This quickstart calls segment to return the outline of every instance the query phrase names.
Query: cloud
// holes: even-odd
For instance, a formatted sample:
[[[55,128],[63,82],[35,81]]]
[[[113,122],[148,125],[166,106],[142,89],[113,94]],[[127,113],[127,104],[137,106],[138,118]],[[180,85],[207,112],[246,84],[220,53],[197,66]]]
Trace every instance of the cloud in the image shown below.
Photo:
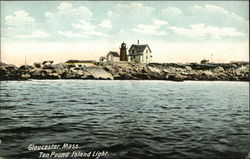
[[[124,21],[133,21],[135,18],[136,20],[149,18],[148,16],[154,12],[155,10],[155,8],[150,6],[148,6],[138,2],[124,2],[121,4],[117,4],[114,9],[113,11],[108,11],[107,14],[108,14],[110,18],[116,18],[121,21],[122,18],[123,20]]]
[[[146,12],[151,12],[155,10],[155,8],[153,7],[146,6],[142,4],[137,2],[132,2],[134,3],[126,4],[118,4],[117,7],[118,10],[127,12],[127,11],[131,10],[138,11],[138,10]]]
[[[110,36],[104,33],[92,30],[88,30],[86,31],[78,32],[74,32],[74,33],[70,31],[58,31],[58,34],[62,35],[68,38],[85,38],[91,36],[106,37],[110,37]]]
[[[87,31],[83,32],[85,35],[92,35],[100,37],[110,37],[110,36],[104,33],[92,30]]]
[[[107,28],[111,28],[112,27],[111,22],[110,20],[106,19],[102,21],[99,25],[102,27]]]
[[[152,22],[157,26],[165,25],[169,23],[168,22],[163,20],[159,20],[157,19]]]
[[[244,18],[241,17],[234,13],[230,13],[228,16],[229,18],[239,22],[245,25],[249,28],[249,21],[244,19]]]
[[[221,14],[224,14],[225,15],[229,13],[228,11],[221,7],[215,5],[211,5],[207,4],[209,5],[205,5],[204,9],[205,7],[205,11],[206,10],[210,12]]]
[[[140,24],[136,26],[137,27],[133,29],[134,32],[138,32],[144,34],[148,34],[160,36],[167,35],[167,33],[163,31],[159,31],[159,28],[164,25],[168,24],[168,22],[167,21],[159,20],[155,20],[154,19],[153,24]]]
[[[56,8],[58,9],[57,11],[53,13],[51,12],[45,12],[45,17],[47,17],[49,21],[49,23],[53,24],[54,23],[58,23],[61,25],[67,25],[68,23],[71,24],[71,22],[78,21],[79,19],[83,19],[88,20],[93,16],[93,13],[87,8],[83,6],[75,7],[71,6],[73,5],[67,2],[63,2]]]
[[[244,25],[249,25],[249,21],[237,15],[236,13],[230,12],[221,7],[214,5],[210,5],[208,4],[204,6],[196,5],[195,5],[189,8],[188,9],[192,15],[197,16],[197,15],[200,16],[207,17],[216,18],[220,17],[223,21],[224,23],[226,20],[231,21],[235,21]]]
[[[3,33],[3,37],[14,38],[27,38],[25,39],[32,38],[46,38],[50,36],[52,36],[51,35],[42,30],[38,29],[38,24],[36,19],[32,17],[31,17],[29,13],[23,10],[20,10],[15,12],[14,11],[14,15],[9,15],[5,17],[5,23],[7,27],[5,28],[5,32]]]
[[[57,8],[60,10],[69,9],[72,7],[72,4],[66,2],[62,2]]]
[[[205,26],[205,24],[194,24],[190,25],[190,28],[188,28],[177,27],[173,26],[168,28],[173,31],[175,33],[180,35],[189,37],[194,38],[202,37],[207,36],[212,36],[212,38],[220,38],[224,36],[236,37],[237,36],[244,36],[244,34],[235,30],[235,28],[226,27],[218,28],[220,27],[210,26]]]
[[[92,25],[90,22],[82,20],[80,20],[80,24],[72,24],[73,27],[81,30],[82,31],[78,34],[79,33],[71,33],[67,31],[62,34],[62,31],[60,34],[68,37],[72,36],[70,37],[82,37],[84,36],[85,37],[93,35],[92,36],[106,37],[110,37],[110,36],[104,33],[97,31],[96,30],[96,26]]]
[[[45,12],[46,22],[46,28],[48,28],[54,32],[55,32],[66,37],[77,38],[85,38],[86,36],[85,34],[76,32],[76,34],[72,29],[91,30],[92,30],[96,27],[92,25],[91,26],[90,22],[92,18],[93,14],[90,9],[84,6],[80,6],[74,7],[71,3],[67,2],[61,2],[57,7],[56,11],[54,12]]]
[[[45,17],[50,18],[54,17],[52,16],[54,15],[50,12],[45,12]]]
[[[89,24],[91,23],[84,20],[80,20],[80,24],[72,24],[72,26],[79,29],[88,30],[92,30],[96,28],[96,27],[91,24]]]
[[[114,11],[108,11],[107,14],[108,17],[110,17],[114,15]]]
[[[81,33],[73,33],[70,31],[62,32],[64,31],[58,31],[59,34],[69,38],[85,38],[88,36],[86,35],[85,35]]]
[[[106,12],[107,18],[110,22],[111,25],[110,26],[108,21],[107,21],[103,21],[106,23],[101,23],[105,25],[99,25],[107,28],[112,27],[112,31],[117,31],[118,33],[119,28],[123,28],[128,31],[132,26],[132,28],[135,27],[136,24],[145,23],[145,21],[151,21],[154,16],[155,12],[155,8],[144,3],[124,1],[115,5],[112,10],[109,10]],[[102,19],[105,20],[107,19]]]
[[[51,36],[51,35],[44,31],[38,30],[36,31],[35,31],[28,35],[17,35],[14,37],[19,38],[47,38]]]
[[[168,8],[161,9],[161,12],[164,14],[172,16],[179,16],[183,15],[182,9],[181,11],[179,8],[171,7],[166,7]]]
[[[73,38],[85,38],[91,36],[105,37],[109,37],[110,36],[106,34],[98,31],[96,31],[96,26],[93,25],[89,22],[84,20],[80,20],[78,24],[72,24],[73,27],[77,29],[81,29],[80,30],[79,32],[72,33],[74,32],[68,31],[59,31],[58,33],[66,37]]]
[[[30,16],[29,17],[29,13],[23,10],[20,10],[13,13],[16,15],[12,16],[13,15],[7,16],[5,18],[5,24],[11,27],[18,27],[31,26],[35,26],[36,24],[36,19]]]
[[[209,5],[209,4],[204,6],[196,5],[195,5],[191,7],[188,9],[191,13],[192,14],[200,14],[201,12],[205,13],[209,13],[227,15],[229,12],[223,8],[215,5]]]

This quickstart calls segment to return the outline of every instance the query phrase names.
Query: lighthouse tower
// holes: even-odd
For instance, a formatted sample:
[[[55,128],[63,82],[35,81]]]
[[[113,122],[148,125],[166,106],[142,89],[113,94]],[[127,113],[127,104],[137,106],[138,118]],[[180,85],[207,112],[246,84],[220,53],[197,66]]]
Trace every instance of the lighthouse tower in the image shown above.
[[[126,49],[127,51],[126,44],[124,42],[121,44],[120,51],[120,61],[127,61],[127,56]]]

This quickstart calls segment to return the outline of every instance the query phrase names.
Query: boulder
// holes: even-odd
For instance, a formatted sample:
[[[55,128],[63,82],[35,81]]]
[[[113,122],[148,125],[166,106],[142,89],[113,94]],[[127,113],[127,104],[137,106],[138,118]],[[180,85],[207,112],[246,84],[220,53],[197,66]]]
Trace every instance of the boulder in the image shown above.
[[[229,80],[228,74],[227,76],[225,73],[219,73],[218,76],[218,80]]]
[[[148,70],[155,73],[160,74],[161,74],[162,71],[159,69],[160,68],[148,66]],[[145,70],[145,69],[144,68],[144,70]]]
[[[68,66],[63,63],[59,63],[54,65],[56,69],[66,69],[67,67]]]
[[[31,77],[30,74],[24,73],[26,74],[22,74],[20,75],[21,79],[26,79],[26,80],[30,78]]]
[[[104,68],[96,67],[86,67],[85,70],[91,74],[94,78],[95,79],[110,79],[110,80],[114,79],[112,75],[108,72],[103,69]]]
[[[178,81],[183,81],[183,76],[178,73],[174,73],[170,74],[167,74],[166,77],[167,80]]]
[[[200,76],[200,79],[203,80],[215,80],[216,78],[214,74],[210,71],[206,71],[208,70],[205,71],[204,70]]]
[[[246,73],[249,72],[249,68],[248,68],[244,66],[243,66],[241,67],[240,67],[235,70],[235,74],[238,76],[241,76]]]
[[[166,73],[172,73],[176,72],[175,68],[173,67],[167,67],[163,69],[163,72]]]
[[[57,73],[50,73],[47,77],[47,78],[52,79],[60,79],[62,77]]]
[[[36,62],[33,64],[35,66],[33,67],[40,68],[42,67],[42,63]]]
[[[18,67],[14,65],[10,64],[0,63],[0,80],[18,80],[20,77],[18,69]]]
[[[44,69],[56,69],[55,65],[51,64],[46,64],[41,68]]]
[[[33,66],[27,65],[21,65],[19,68],[19,70],[29,70],[35,68]]]
[[[185,66],[185,69],[188,71],[192,71],[192,68],[189,66]]]
[[[219,66],[217,67],[212,71],[219,73],[217,72],[222,72],[226,71],[222,68],[224,67]]]

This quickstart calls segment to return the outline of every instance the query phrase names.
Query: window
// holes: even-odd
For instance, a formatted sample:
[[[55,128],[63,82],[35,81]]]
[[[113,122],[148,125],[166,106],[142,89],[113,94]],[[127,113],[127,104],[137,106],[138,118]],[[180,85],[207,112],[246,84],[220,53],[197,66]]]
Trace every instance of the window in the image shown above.
[[[148,56],[146,56],[146,59],[148,59]]]
[[[148,50],[146,50],[146,53],[148,53]]]
[[[134,54],[134,50],[132,50],[133,55]]]

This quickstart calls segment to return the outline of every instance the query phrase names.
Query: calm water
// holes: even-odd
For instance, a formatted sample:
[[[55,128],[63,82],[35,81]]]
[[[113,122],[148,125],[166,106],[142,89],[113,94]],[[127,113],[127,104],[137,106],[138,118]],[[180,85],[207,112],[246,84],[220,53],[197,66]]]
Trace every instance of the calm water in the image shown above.
[[[83,152],[108,150],[109,156],[99,158],[114,159],[145,159],[149,158],[156,159],[167,158],[172,159],[176,158],[189,159],[236,159],[245,158],[250,149],[249,112],[249,83],[245,82],[179,82],[157,81],[99,81],[77,80],[54,80],[41,81],[11,81],[1,82],[1,112],[0,137],[1,141],[0,148],[0,156],[6,159],[39,159],[39,151],[28,151],[27,147],[31,144],[39,145],[50,144],[77,143],[81,147],[77,150]],[[61,149],[56,152],[63,152]],[[51,153],[52,150],[46,152]]]

